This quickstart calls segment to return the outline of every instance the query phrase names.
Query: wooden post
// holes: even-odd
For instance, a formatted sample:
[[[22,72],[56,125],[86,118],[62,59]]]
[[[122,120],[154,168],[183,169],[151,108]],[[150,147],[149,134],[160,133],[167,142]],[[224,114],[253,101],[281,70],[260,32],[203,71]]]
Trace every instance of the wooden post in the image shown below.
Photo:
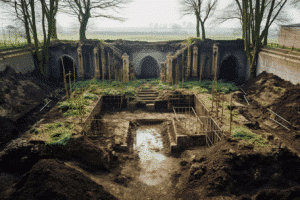
[[[231,135],[231,131],[232,125],[231,127],[232,121],[232,95],[231,93],[230,107],[230,133]]]
[[[74,80],[74,91],[75,89],[75,84],[76,76],[75,65],[75,61],[73,62],[73,66]]]
[[[79,78],[82,79],[84,78],[84,72],[83,65],[82,50],[81,46],[79,46],[77,52],[78,50],[78,54],[79,66]]]
[[[198,62],[197,64],[198,58],[198,47],[196,46],[194,46],[193,51],[193,75],[194,77],[197,76],[197,68]]]
[[[184,73],[185,69],[184,71],[185,66],[184,68],[185,64],[184,66],[184,49],[182,52],[182,64],[181,62],[182,72],[181,76],[182,82],[182,86],[183,88],[184,78],[185,78]]]
[[[95,73],[94,77],[98,79],[99,77],[100,79],[100,74],[99,59],[99,51],[98,47],[95,47],[93,51],[94,51],[94,55],[95,69]]]
[[[65,86],[67,99],[69,99],[69,92],[66,80],[65,68],[64,67],[63,59],[61,56],[61,60],[63,68],[64,83]]]
[[[222,122],[223,116],[224,102],[224,95],[223,93],[222,104],[222,109],[221,120],[221,124]]]
[[[100,43],[101,47],[101,56],[102,70],[102,79],[104,82],[106,75],[106,65],[105,54],[104,50],[105,52],[104,44]]]
[[[214,44],[213,47],[213,55],[212,70],[212,74],[214,77],[214,79],[217,79],[218,63],[218,45],[220,44]]]
[[[218,120],[218,115],[219,101],[219,94],[217,91],[216,96],[216,114]]]
[[[211,116],[213,112],[213,108],[214,104],[213,105],[214,101],[214,90],[212,88],[212,103],[211,114]]]

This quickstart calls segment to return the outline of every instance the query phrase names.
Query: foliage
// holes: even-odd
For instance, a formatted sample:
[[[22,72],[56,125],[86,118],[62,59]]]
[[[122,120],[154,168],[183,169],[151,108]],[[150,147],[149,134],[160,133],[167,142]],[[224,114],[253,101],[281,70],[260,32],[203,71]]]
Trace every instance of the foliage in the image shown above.
[[[196,38],[190,37],[186,40],[186,44],[189,45],[193,44],[195,42],[197,44],[198,44],[203,40],[200,38]]]
[[[67,101],[59,102],[58,107],[60,109],[64,111],[67,111],[62,115],[65,116],[73,116],[84,115],[87,111],[85,107],[85,106],[89,105],[88,99],[83,98],[83,97],[80,96],[76,98],[72,98],[65,100]]]

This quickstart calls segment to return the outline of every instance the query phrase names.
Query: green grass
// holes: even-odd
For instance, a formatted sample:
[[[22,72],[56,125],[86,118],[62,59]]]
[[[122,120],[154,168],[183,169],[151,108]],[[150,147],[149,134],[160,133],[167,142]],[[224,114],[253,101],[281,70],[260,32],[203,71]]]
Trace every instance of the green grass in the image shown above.
[[[269,43],[264,47],[269,48],[279,48],[288,50],[300,52],[300,49],[299,48],[295,48],[285,47],[278,44],[278,41],[277,43],[275,42],[269,42],[271,43],[267,42]]]
[[[249,143],[258,146],[259,149],[269,146],[268,143],[267,139],[263,138],[262,135],[259,135],[252,132],[248,129],[244,127],[234,127],[233,129],[233,133],[230,135],[235,139],[242,140],[244,145],[249,144]]]
[[[72,134],[71,130],[72,126],[64,124],[65,123],[52,123],[47,126],[47,132],[49,133],[50,139],[50,140],[44,143],[47,145],[66,145],[68,141],[72,135]]]

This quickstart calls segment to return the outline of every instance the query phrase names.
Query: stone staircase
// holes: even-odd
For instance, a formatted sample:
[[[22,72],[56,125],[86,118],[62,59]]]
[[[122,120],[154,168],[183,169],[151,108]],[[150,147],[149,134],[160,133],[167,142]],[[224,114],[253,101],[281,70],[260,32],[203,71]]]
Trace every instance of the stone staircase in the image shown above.
[[[137,97],[138,101],[142,103],[146,104],[146,107],[151,110],[154,110],[154,104],[155,100],[158,98],[159,93],[157,91],[150,89],[142,89],[138,92]]]

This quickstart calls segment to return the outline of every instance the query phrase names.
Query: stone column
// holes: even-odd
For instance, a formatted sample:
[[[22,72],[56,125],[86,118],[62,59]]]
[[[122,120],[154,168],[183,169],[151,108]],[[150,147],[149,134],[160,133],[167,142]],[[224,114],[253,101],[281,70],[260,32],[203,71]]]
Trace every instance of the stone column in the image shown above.
[[[198,54],[198,47],[196,46],[194,46],[193,51],[193,75],[194,77],[197,76],[197,68]]]
[[[111,68],[110,64],[111,64],[110,54],[108,52],[108,62],[107,60],[108,64],[108,68],[109,80],[111,83]]]
[[[218,63],[218,45],[220,44],[214,44],[213,47],[213,53],[212,68],[212,75],[216,81],[217,77]]]
[[[205,55],[201,55],[200,58],[200,75],[199,79],[200,77],[200,83],[202,80],[202,76],[205,65],[206,56]]]
[[[165,82],[165,77],[166,79],[165,72],[166,72],[165,67],[165,63],[161,63],[161,73],[160,71],[161,82]]]
[[[126,53],[122,56],[123,62],[123,82],[125,83],[129,81],[129,57]]]
[[[167,54],[167,83],[171,84],[173,80],[172,70],[172,66],[173,56],[169,54],[168,56]]]
[[[80,45],[78,48],[78,54],[79,68],[79,78],[82,79],[84,78],[84,73],[83,64],[82,49]]]
[[[105,55],[104,48],[104,44],[101,43],[100,46],[101,44],[101,56],[102,70],[102,80],[105,80],[106,74],[106,64]]]
[[[97,47],[95,47],[93,51],[94,51],[94,56],[95,68],[95,72],[94,77],[98,79],[99,77],[100,79],[100,74],[99,59],[99,48]]]
[[[187,62],[186,67],[187,68],[186,75],[187,81],[190,76],[191,61],[191,45],[189,45],[188,48]]]

